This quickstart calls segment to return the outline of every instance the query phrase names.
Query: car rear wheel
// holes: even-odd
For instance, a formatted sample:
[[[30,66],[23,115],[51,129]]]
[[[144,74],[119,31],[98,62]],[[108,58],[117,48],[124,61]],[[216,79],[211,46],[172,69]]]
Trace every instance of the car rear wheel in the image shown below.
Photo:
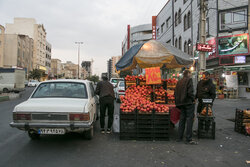
[[[4,88],[3,91],[3,93],[8,93],[10,91],[6,88]]]
[[[93,138],[94,134],[94,129],[92,125],[91,128],[88,130],[84,132],[84,135],[86,139],[91,140]]]
[[[40,138],[40,134],[39,134],[36,132],[32,130],[28,131],[28,133],[29,137],[33,140],[38,140]]]

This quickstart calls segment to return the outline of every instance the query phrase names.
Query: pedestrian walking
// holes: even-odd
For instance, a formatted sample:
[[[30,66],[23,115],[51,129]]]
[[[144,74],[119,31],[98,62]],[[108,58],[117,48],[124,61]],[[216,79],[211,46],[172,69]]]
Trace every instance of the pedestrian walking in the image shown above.
[[[202,101],[202,99],[212,99],[213,102],[216,96],[216,93],[215,86],[210,78],[210,73],[208,72],[204,72],[202,76],[202,80],[199,81],[197,87],[196,96],[195,96],[198,100],[197,113],[200,114],[205,106]],[[212,108],[212,103],[211,106]]]
[[[185,125],[186,127],[186,144],[197,144],[197,142],[192,139],[192,134],[193,124],[195,105],[195,98],[194,93],[193,82],[191,77],[191,73],[189,70],[185,70],[183,74],[183,78],[179,81],[178,82],[175,89],[175,101],[176,107],[180,109],[181,111],[180,119],[179,123],[178,132],[178,137],[177,142],[179,142],[183,140],[184,130],[185,132]],[[187,127],[186,125],[187,123]]]
[[[100,119],[101,133],[105,133],[105,118],[106,110],[108,107],[108,122],[107,133],[111,133],[111,128],[113,123],[114,105],[114,98],[115,98],[114,94],[113,85],[109,82],[107,77],[103,75],[102,80],[103,81],[98,82],[95,92],[98,96],[99,94],[100,110]]]

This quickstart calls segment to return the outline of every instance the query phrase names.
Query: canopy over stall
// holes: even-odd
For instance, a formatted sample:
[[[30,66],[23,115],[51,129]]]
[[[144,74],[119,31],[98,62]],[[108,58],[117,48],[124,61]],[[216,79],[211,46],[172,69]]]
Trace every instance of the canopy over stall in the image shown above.
[[[192,64],[194,62],[193,61],[189,55],[174,47],[170,45],[162,43],[158,41],[154,40],[151,40],[145,43],[139,44],[138,44],[129,49],[121,59],[117,62],[116,67],[117,71],[122,71],[134,69],[138,64],[140,68],[158,67],[162,67],[164,65],[168,68],[179,68],[187,66]]]

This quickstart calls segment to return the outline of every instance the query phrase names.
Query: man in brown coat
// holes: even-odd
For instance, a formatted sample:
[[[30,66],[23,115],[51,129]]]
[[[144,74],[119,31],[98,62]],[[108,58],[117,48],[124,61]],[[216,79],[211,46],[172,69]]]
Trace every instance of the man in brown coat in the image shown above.
[[[105,133],[105,128],[104,130],[105,124],[105,118],[106,108],[108,108],[108,122],[107,133],[111,133],[111,128],[113,123],[114,105],[114,98],[115,98],[114,94],[113,85],[109,82],[107,77],[105,76],[103,76],[102,79],[104,81],[100,81],[97,85],[95,93],[98,95],[99,95],[100,107],[100,117],[101,133]]]

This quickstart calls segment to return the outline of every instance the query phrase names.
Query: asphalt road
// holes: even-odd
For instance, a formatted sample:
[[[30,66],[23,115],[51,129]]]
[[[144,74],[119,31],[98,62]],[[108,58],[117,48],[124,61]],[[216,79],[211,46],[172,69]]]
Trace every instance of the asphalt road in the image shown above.
[[[250,100],[216,100],[214,106],[216,113],[216,120],[217,124],[216,133],[216,140],[206,139],[199,140],[199,144],[194,146],[181,143],[176,143],[174,140],[176,136],[176,128],[171,131],[171,137],[170,141],[121,141],[118,134],[101,134],[99,131],[99,121],[95,127],[95,137],[90,141],[84,139],[80,136],[76,134],[68,134],[61,136],[42,136],[40,140],[36,141],[29,140],[27,133],[10,127],[9,124],[12,119],[12,111],[14,106],[27,99],[33,88],[27,88],[22,97],[11,101],[0,102],[0,166],[7,167],[66,167],[71,166],[101,167],[105,166],[134,167],[157,167],[162,166],[175,167],[191,167],[195,166],[200,167],[239,167],[250,166],[246,164],[246,160],[250,161],[250,137],[239,134],[233,131],[234,123],[226,119],[234,118],[234,112],[236,107],[245,108],[250,108]],[[116,113],[118,113],[119,104],[115,104]],[[194,123],[196,127],[197,122]]]

